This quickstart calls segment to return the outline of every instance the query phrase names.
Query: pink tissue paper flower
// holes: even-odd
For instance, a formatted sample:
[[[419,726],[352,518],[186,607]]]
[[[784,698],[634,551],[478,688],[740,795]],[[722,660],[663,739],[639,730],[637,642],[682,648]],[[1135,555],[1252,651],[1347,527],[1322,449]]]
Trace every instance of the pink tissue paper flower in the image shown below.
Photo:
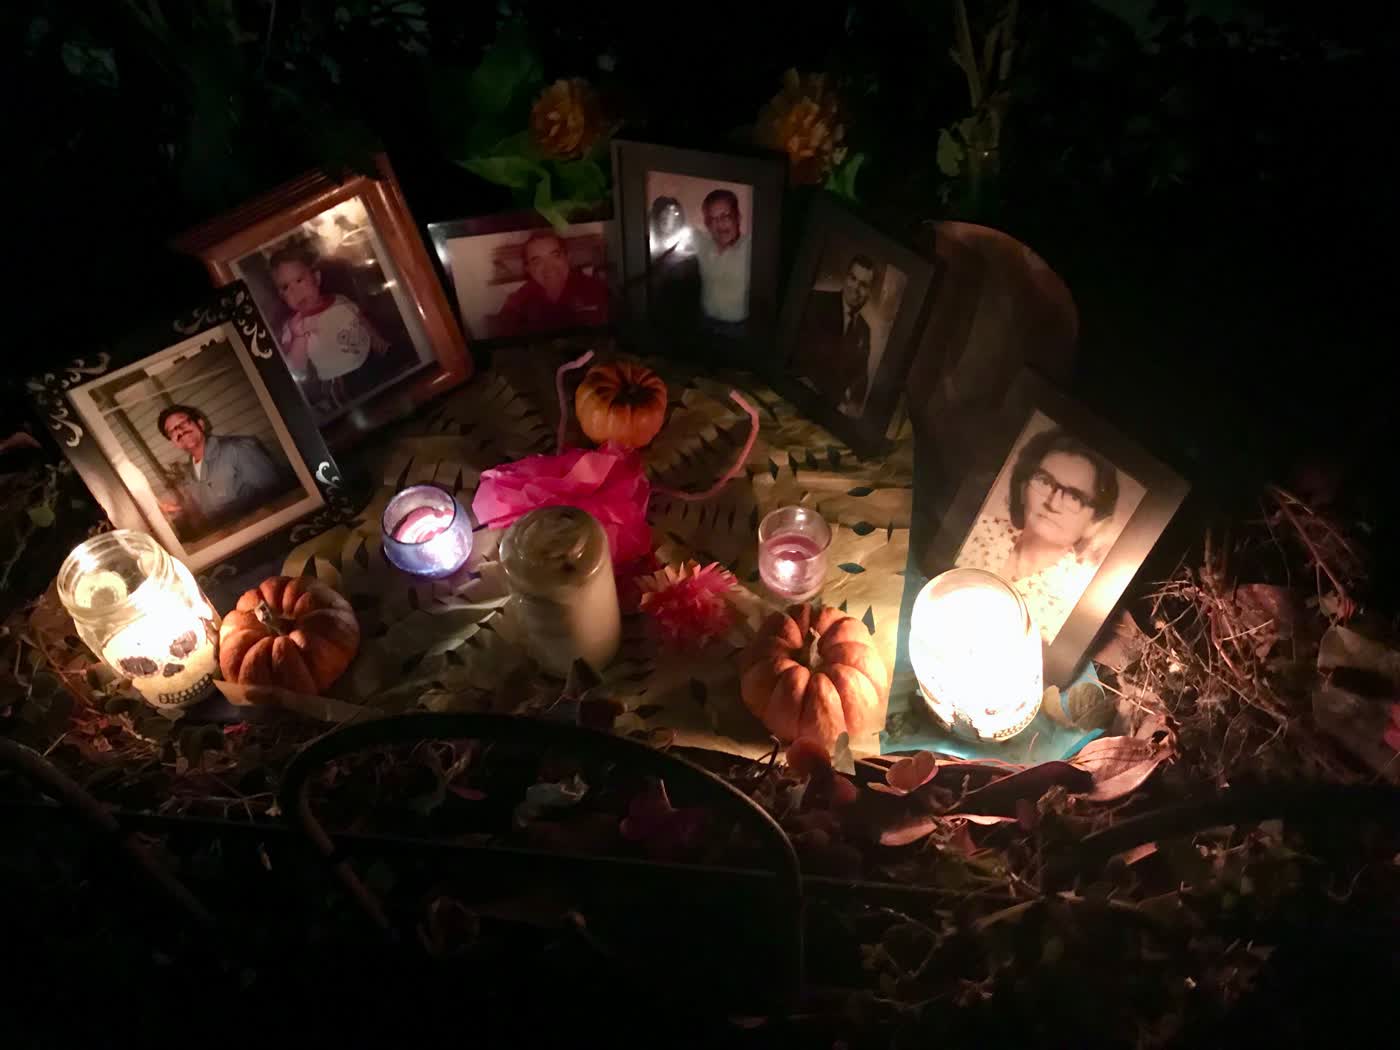
[[[1400,751],[1400,703],[1390,705],[1390,723],[1383,732],[1383,740],[1393,750]]]
[[[697,647],[723,634],[734,622],[734,611],[725,596],[735,583],[734,576],[715,562],[702,568],[693,560],[678,568],[666,567],[650,576],[637,579],[642,592],[640,608],[654,618],[664,642],[675,647]]]
[[[598,520],[607,536],[614,568],[647,556],[652,550],[651,531],[645,519],[651,488],[639,453],[608,444],[596,450],[570,449],[556,455],[535,455],[483,472],[471,508],[481,524],[496,528],[508,526],[531,510],[553,506],[575,506]]]

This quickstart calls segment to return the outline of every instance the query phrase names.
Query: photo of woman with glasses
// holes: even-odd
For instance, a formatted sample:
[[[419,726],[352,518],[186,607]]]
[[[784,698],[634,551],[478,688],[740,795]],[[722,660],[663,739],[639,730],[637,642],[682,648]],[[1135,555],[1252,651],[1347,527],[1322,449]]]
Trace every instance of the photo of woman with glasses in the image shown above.
[[[1006,579],[1023,595],[1046,643],[1052,643],[1145,494],[1143,486],[1075,436],[1041,413],[1034,414],[1013,447],[957,556],[957,566],[985,569]]]

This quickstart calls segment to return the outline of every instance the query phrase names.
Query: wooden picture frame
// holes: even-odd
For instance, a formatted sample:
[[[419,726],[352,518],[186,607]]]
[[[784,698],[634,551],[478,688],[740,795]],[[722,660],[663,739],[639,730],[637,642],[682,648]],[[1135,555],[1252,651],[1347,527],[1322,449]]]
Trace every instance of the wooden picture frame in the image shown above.
[[[27,388],[49,430],[114,525],[148,532],[205,580],[230,578],[353,516],[358,505],[299,393],[247,288],[236,281],[198,309],[142,331],[111,349],[28,379]],[[204,416],[203,469],[197,473],[171,434],[178,434],[177,415],[160,428],[160,413],[189,406],[194,425]],[[181,509],[169,513],[160,506],[160,493],[176,495]],[[191,477],[207,486],[198,494]],[[209,436],[224,446],[220,454]]]
[[[496,347],[525,344],[532,340],[598,332],[610,327],[619,309],[617,274],[620,268],[610,203],[571,214],[568,227],[556,232],[548,220],[536,211],[497,214],[428,224],[429,237],[454,295],[453,305],[464,332],[476,347]],[[496,303],[502,294],[481,294],[481,279],[488,267],[485,260],[476,260],[468,273],[461,264],[470,241],[473,251],[491,250],[491,278],[487,284],[518,284],[523,288],[527,279],[519,259],[503,267],[501,256],[512,248],[520,248],[530,237],[555,232],[566,245],[566,256],[572,272],[582,273],[600,282],[604,298],[587,295],[573,295],[572,323],[552,327],[546,318],[533,318],[528,330],[504,332],[494,326],[504,303]]]
[[[778,331],[776,359],[769,373],[776,388],[860,455],[871,459],[889,448],[889,434],[901,416],[901,403],[912,361],[920,346],[922,331],[935,282],[936,264],[827,192],[815,199],[789,280]],[[851,309],[846,283],[865,296]]]
[[[1072,534],[1073,521],[1060,519],[1067,478],[1053,478],[1040,512],[1034,508],[1028,471],[1048,465],[1067,475],[1077,470],[1092,481],[1082,491],[1093,498],[1084,505],[1091,520],[1078,553],[1067,547],[1064,559],[1032,577],[1010,580],[1026,600],[1043,633],[1046,683],[1065,687],[1071,682],[1105,622],[1187,494],[1189,483],[1129,438],[1056,389],[1031,370],[1023,369],[1010,387],[999,413],[988,423],[957,493],[929,545],[930,570],[939,571],[959,564],[988,569],[1006,577],[1004,553],[1016,530],[1024,534],[1031,515],[1045,513],[1058,520],[1037,527],[1041,536],[1056,529],[1061,539]],[[1114,507],[1109,517],[1094,521],[1107,496],[1091,456],[1095,454],[1115,470],[1112,489]],[[1018,469],[1027,480],[1020,486],[1020,523],[1010,495]],[[1088,460],[1073,450],[1075,443],[1090,453]],[[1053,435],[1057,430],[1067,436],[1063,442]],[[1019,536],[1009,549],[1020,547]]]
[[[614,181],[614,220],[622,263],[620,277],[626,337],[643,351],[663,353],[686,352],[703,358],[752,366],[756,355],[769,354],[778,314],[778,281],[782,201],[787,159],[777,154],[734,155],[615,139],[610,143]],[[746,294],[747,315],[739,322],[710,317],[698,257],[685,254],[689,247],[699,247],[701,237],[710,237],[702,217],[704,189],[716,189],[739,194],[741,235],[749,237]],[[693,198],[682,228],[687,232],[681,245],[659,245],[653,259],[651,207],[662,197],[679,201],[679,196]],[[684,189],[666,192],[651,185],[657,178]],[[694,275],[686,269],[690,258],[697,258]],[[673,271],[681,276],[674,281],[665,276]],[[666,258],[665,271],[656,263]]]
[[[280,348],[286,332],[277,315],[287,311],[267,270],[268,255],[301,235],[319,247],[323,240],[314,237],[317,220],[331,233],[351,227],[339,250],[354,253],[357,264],[371,273],[369,291],[335,298],[349,300],[375,336],[366,363],[392,359],[382,382],[336,393],[334,381],[323,383],[310,374],[294,381],[333,447],[342,448],[374,428],[413,411],[418,405],[463,383],[474,371],[466,344],[386,156],[375,156],[376,177],[356,173],[337,181],[318,171],[306,174],[173,240],[173,249],[200,258],[216,287],[245,279]],[[358,268],[332,254],[329,261],[351,275],[341,276],[342,288],[355,279]],[[308,263],[315,269],[318,288],[323,276],[320,261]],[[378,333],[378,327],[391,329],[387,336]],[[318,398],[330,388],[330,399]]]

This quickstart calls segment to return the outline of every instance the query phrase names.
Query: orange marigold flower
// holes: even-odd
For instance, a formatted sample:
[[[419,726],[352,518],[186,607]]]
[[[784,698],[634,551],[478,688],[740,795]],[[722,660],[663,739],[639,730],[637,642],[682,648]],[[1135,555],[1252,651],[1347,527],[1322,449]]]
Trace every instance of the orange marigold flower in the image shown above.
[[[557,158],[576,158],[584,153],[597,142],[605,127],[597,91],[583,78],[559,79],[544,90],[534,104],[530,117],[530,128],[533,141],[544,155]]]
[[[828,87],[825,74],[800,75],[791,68],[784,74],[782,90],[760,110],[756,126],[756,140],[759,145],[787,153],[793,184],[820,184],[846,157],[844,117],[841,102],[835,91]]]

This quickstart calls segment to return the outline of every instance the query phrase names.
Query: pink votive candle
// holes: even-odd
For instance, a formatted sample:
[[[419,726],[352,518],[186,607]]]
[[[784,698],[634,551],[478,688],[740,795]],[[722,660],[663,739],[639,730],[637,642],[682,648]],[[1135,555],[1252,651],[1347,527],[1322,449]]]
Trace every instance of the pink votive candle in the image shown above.
[[[772,511],[761,521],[758,532],[759,547],[758,560],[760,576],[769,591],[782,600],[795,602],[809,599],[819,592],[826,573],[827,553],[832,537],[830,529],[821,515],[809,507],[788,506]]]
[[[472,550],[472,532],[470,519],[466,511],[451,493],[435,485],[421,484],[402,490],[387,504],[382,521],[383,550],[388,560],[402,570],[422,577],[439,578],[454,574],[467,560]]]

